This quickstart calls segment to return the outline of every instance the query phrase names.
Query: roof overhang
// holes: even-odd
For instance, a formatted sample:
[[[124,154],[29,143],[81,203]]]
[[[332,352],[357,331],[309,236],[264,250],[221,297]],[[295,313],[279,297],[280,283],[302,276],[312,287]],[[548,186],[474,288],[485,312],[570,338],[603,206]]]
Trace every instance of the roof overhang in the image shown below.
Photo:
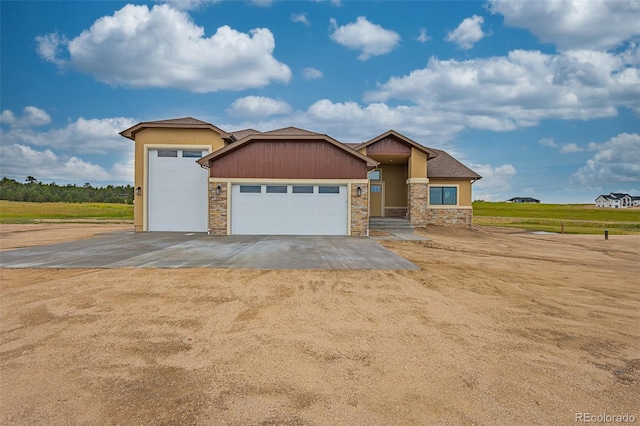
[[[119,133],[122,136],[134,140],[136,133],[149,128],[162,128],[185,129],[208,129],[217,132],[223,139],[230,139],[231,137],[228,133],[209,123],[202,122],[200,123],[188,123],[154,122],[141,122]]]

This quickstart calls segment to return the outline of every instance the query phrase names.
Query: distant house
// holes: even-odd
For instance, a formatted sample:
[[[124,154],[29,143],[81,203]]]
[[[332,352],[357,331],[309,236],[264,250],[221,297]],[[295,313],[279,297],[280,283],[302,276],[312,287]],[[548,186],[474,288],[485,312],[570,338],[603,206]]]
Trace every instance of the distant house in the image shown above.
[[[506,202],[519,203],[540,203],[540,200],[529,197],[515,197],[508,200],[506,200]]]
[[[626,208],[636,206],[640,206],[640,196],[630,196],[629,194],[619,193],[611,193],[608,195],[601,195],[596,198],[595,202],[597,207],[619,208]]]

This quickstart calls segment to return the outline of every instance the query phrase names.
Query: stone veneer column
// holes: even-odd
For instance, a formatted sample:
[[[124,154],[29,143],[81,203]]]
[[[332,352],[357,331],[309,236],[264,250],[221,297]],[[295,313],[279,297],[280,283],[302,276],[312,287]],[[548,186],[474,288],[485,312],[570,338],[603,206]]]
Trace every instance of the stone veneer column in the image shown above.
[[[228,197],[227,190],[227,182],[213,182],[209,181],[209,228],[211,235],[227,235],[227,221],[228,223],[227,212]],[[216,194],[216,189],[219,184],[221,188],[220,194]]]
[[[350,184],[351,200],[350,199],[351,207],[351,236],[366,236],[369,224],[368,205],[368,185],[364,183],[357,184],[355,183]],[[357,187],[361,187],[361,196],[357,195]]]
[[[429,224],[428,199],[428,183],[408,183],[409,193],[408,213],[411,224],[417,227],[424,227]]]

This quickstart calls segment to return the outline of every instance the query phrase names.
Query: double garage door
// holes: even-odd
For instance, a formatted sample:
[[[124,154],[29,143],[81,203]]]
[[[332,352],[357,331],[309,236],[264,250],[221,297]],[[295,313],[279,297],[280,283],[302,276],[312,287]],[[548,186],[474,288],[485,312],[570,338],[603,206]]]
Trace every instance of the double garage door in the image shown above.
[[[347,185],[322,185],[300,184],[293,185],[281,184],[233,184],[232,188],[231,201],[231,233],[235,235],[347,235]]]

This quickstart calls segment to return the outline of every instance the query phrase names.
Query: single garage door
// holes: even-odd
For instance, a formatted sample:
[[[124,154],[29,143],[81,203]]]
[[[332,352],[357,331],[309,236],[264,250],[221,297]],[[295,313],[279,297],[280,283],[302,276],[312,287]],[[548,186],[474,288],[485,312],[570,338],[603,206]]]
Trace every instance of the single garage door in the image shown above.
[[[232,186],[231,211],[231,232],[235,235],[241,234],[246,235],[347,235],[347,185],[278,185],[238,184]]]
[[[148,231],[172,231],[207,232],[207,212],[208,196],[207,191],[208,176],[207,171],[201,168],[195,161],[209,152],[199,150],[161,149],[148,150]]]

